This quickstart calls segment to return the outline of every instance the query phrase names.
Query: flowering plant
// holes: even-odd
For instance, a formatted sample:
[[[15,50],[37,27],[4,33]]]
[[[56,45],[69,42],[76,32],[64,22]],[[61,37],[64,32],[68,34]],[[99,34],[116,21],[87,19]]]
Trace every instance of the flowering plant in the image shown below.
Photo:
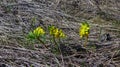
[[[90,28],[89,24],[87,22],[83,22],[81,25],[80,30],[79,28],[79,32],[80,38],[86,38],[86,41],[84,46],[86,46],[86,45],[88,38],[90,31],[89,33]]]
[[[54,26],[50,26],[49,29],[49,33],[52,38],[52,42],[55,44],[53,50],[52,51],[56,53],[57,52],[59,51],[62,55],[61,51],[59,42],[60,44],[61,40],[59,39],[63,38],[67,37],[66,36],[63,31],[62,29],[59,29]]]
[[[28,37],[30,39],[36,39],[40,41],[44,46],[45,47],[46,47],[45,43],[41,40],[42,36],[45,35],[45,32],[43,28],[39,26],[40,27],[38,27],[31,32],[29,32]]]
[[[51,26],[49,29],[49,31],[50,35],[54,37],[55,38],[65,38],[66,36],[62,30],[63,29],[59,29],[54,26]]]

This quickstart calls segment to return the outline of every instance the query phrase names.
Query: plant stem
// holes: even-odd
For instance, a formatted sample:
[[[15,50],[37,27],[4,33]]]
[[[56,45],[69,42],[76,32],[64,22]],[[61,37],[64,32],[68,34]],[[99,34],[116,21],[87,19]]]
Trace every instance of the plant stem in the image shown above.
[[[55,44],[55,46],[56,44],[60,53],[63,64],[63,67],[64,67],[64,62],[62,52],[59,45],[56,41],[54,36],[53,35],[53,40]],[[60,38],[59,41],[60,43]]]
[[[86,36],[85,41],[84,47],[86,47],[88,40],[88,36],[87,38]]]
[[[37,38],[43,45],[44,47],[48,49],[44,42],[39,38]]]

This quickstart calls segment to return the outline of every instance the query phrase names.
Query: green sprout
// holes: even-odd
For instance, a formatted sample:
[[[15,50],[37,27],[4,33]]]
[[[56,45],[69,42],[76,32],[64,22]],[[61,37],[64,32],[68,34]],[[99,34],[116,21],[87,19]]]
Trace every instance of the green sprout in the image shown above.
[[[85,42],[84,46],[86,47],[87,41],[88,41],[88,37],[90,32],[89,33],[90,28],[89,24],[87,22],[83,22],[81,25],[80,30],[79,28],[79,32],[80,38],[85,38]]]

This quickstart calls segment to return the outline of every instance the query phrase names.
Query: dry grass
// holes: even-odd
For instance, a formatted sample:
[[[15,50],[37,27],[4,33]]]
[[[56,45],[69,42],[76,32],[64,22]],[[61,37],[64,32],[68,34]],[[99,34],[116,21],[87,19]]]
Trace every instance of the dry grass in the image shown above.
[[[23,65],[23,66],[28,65],[28,66],[33,65],[34,67],[47,66],[55,67],[60,66],[70,67],[71,66],[83,66],[88,67],[91,65],[92,67],[95,65],[99,66],[101,65],[106,66],[113,65],[117,67],[120,63],[119,56],[119,50],[118,50],[120,42],[120,37],[118,37],[120,33],[119,28],[120,30],[119,23],[120,25],[119,8],[119,0],[101,0],[97,3],[96,0],[49,0],[38,0],[30,1],[26,0],[22,2],[22,0],[18,1],[19,0],[0,0],[0,44],[3,46],[0,46],[0,60],[1,60],[0,64],[2,63],[15,66],[14,65],[18,66]],[[68,36],[68,38],[63,42],[68,45],[71,50],[65,49],[63,51],[67,50],[67,53],[71,52],[70,55],[66,56],[63,57],[64,63],[63,62],[60,56],[56,56],[49,51],[42,48],[41,47],[41,46],[37,47],[35,46],[39,44],[30,45],[30,42],[28,42],[25,39],[26,34],[33,28],[32,24],[33,24],[31,20],[34,17],[36,17],[36,22],[33,27],[42,26],[46,29],[48,25],[54,25],[58,27],[58,28],[62,28]],[[84,21],[82,20],[86,20],[90,21],[91,31],[89,38],[88,46],[92,47],[87,52],[83,50],[84,51],[80,51],[77,49],[81,49],[80,45],[82,44],[78,34],[78,29],[81,21]],[[112,38],[112,40],[110,41],[99,42],[99,36],[101,36],[105,33],[109,33]],[[24,44],[27,48],[32,49],[32,47],[35,47],[34,50],[30,50],[22,48]],[[100,34],[100,32],[102,26],[102,30]],[[112,57],[112,61],[111,59],[110,57]],[[92,45],[94,46],[89,46]]]

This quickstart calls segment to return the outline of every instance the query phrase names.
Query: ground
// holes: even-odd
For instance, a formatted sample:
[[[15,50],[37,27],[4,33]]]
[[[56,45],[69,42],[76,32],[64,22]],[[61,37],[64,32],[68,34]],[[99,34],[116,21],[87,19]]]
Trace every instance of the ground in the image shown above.
[[[6,0],[2,1],[2,0],[0,2],[0,67],[119,67],[120,63],[120,49],[119,51],[120,45],[120,19],[119,4],[120,2],[115,0],[116,1],[110,1],[112,0],[107,1],[103,0],[97,2],[96,0],[84,0],[86,1],[78,0],[73,1],[71,0],[33,0],[18,0],[20,1],[14,0]],[[37,43],[31,43],[27,41],[26,40],[26,36],[28,32],[39,26],[41,26],[45,29],[50,25],[54,25],[59,28],[63,30],[67,36],[67,38],[63,40],[63,43],[60,43],[60,47],[62,51],[62,56],[58,54],[58,55],[55,54],[50,51],[50,47],[48,47],[48,49],[43,48],[41,44]],[[79,36],[79,28],[82,21],[88,21],[90,25],[90,34],[88,40],[87,46],[83,47],[84,40],[81,40]],[[46,45],[51,45],[48,41]],[[34,24],[33,22],[34,18],[36,19]]]

